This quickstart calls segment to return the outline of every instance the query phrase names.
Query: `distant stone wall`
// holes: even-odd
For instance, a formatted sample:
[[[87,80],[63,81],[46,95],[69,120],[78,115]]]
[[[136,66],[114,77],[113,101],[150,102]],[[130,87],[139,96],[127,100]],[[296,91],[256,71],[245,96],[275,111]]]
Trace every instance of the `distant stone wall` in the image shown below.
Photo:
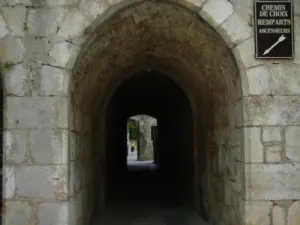
[[[131,118],[135,119],[139,124],[139,138],[138,143],[139,141],[138,148],[138,160],[143,161],[150,160],[154,160],[153,156],[154,152],[151,133],[151,127],[157,125],[157,122],[155,118],[145,115],[138,115]]]

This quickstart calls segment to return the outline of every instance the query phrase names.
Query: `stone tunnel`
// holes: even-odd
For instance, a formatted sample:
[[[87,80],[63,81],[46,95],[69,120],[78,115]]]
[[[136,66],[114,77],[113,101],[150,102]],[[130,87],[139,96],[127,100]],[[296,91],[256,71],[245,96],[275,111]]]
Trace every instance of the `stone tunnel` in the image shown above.
[[[300,205],[300,190],[298,141],[300,115],[298,111],[300,91],[299,73],[300,31],[296,29],[297,55],[293,62],[262,62],[254,59],[253,37],[251,23],[238,8],[242,8],[236,1],[218,0],[106,0],[16,1],[2,0],[0,15],[0,55],[3,59],[3,94],[4,98],[3,123],[3,225],[77,225],[118,224],[205,225],[299,225]],[[126,121],[130,116],[146,114],[157,119],[156,170],[130,171],[126,161]]]
[[[145,2],[115,13],[101,27],[101,32],[96,31],[87,45],[76,65],[72,89],[72,110],[74,117],[74,136],[76,136],[76,149],[75,162],[84,160],[81,173],[87,180],[74,193],[75,197],[86,193],[86,217],[91,216],[109,200],[109,194],[126,169],[126,118],[138,114],[148,114],[158,119],[158,155],[161,180],[169,180],[170,189],[178,191],[176,195],[179,201],[194,207],[202,207],[204,212],[214,209],[214,214],[223,214],[226,193],[220,187],[233,180],[231,194],[239,198],[243,190],[242,163],[231,163],[237,159],[243,161],[241,152],[243,135],[241,128],[242,116],[241,84],[237,65],[233,56],[226,44],[215,31],[196,15],[176,4]],[[233,204],[229,207],[238,208],[239,204]]]

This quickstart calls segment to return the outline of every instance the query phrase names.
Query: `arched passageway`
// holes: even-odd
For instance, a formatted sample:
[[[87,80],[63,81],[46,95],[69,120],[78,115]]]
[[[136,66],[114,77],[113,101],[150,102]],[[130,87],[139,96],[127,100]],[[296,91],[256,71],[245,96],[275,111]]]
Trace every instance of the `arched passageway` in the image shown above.
[[[161,191],[165,188],[165,193],[156,194],[156,199],[159,201],[168,196],[171,200],[179,200],[178,197],[185,201],[189,200],[192,205],[192,199],[186,198],[193,196],[193,173],[194,169],[193,160],[193,117],[191,107],[189,101],[181,89],[168,77],[157,71],[149,71],[145,70],[140,72],[133,77],[126,81],[117,89],[108,106],[106,124],[106,151],[107,159],[106,176],[109,180],[106,187],[107,193],[114,189],[112,196],[119,196],[115,193],[121,193],[128,196],[123,184],[116,184],[120,178],[124,176],[124,172],[127,171],[126,159],[127,153],[126,144],[126,118],[136,114],[147,114],[152,116],[158,118],[158,141],[157,158],[158,170],[156,174],[161,175],[156,177],[156,183],[146,186],[149,190],[142,190],[142,186],[145,181],[135,180],[129,190],[137,187],[138,192],[144,191],[143,194],[146,198],[151,196],[152,202],[155,198],[154,193],[156,189]],[[139,195],[137,199],[145,204],[146,200]],[[181,193],[173,194],[170,198],[170,193],[176,190]],[[165,187],[159,186],[163,183],[169,187]],[[138,196],[129,196],[133,198]]]
[[[261,61],[254,58],[254,37],[251,26],[252,4],[249,0],[96,0],[16,1],[2,0],[0,18],[0,56],[4,65],[11,69],[5,76],[4,85],[3,196],[3,225],[56,225],[60,224],[91,225],[100,214],[100,219],[116,218],[116,212],[134,216],[149,210],[138,204],[140,211],[128,214],[130,200],[125,201],[125,207],[110,211],[125,196],[114,194],[122,183],[130,196],[155,202],[149,212],[161,207],[157,199],[164,189],[172,190],[177,196],[174,202],[164,200],[169,203],[168,218],[186,225],[177,215],[189,214],[188,218],[194,217],[185,210],[189,205],[198,212],[204,212],[212,225],[246,225],[250,224],[279,225],[299,225],[300,206],[299,145],[300,104],[299,59],[299,1],[295,1],[295,59],[287,61]],[[116,110],[132,92],[140,93],[140,98],[145,95],[134,89],[133,80],[142,79],[136,84],[143,86],[150,78],[141,79],[148,69],[152,69],[151,76],[156,77],[155,90],[146,91],[152,100],[159,93],[164,102],[160,109],[150,100],[148,109],[161,115],[159,162],[161,168],[147,177],[136,175],[129,176],[124,167],[121,142],[124,137],[121,125],[124,112],[129,113],[135,106],[121,112]],[[142,181],[161,188],[145,199],[146,187],[133,191],[130,185]],[[170,224],[154,213],[154,217],[142,213],[141,218],[134,223]],[[115,101],[123,88],[131,83],[132,88],[122,96],[123,100]],[[178,211],[171,209],[176,202],[184,207]],[[139,102],[137,110],[148,111]],[[182,107],[169,106],[170,102]],[[174,131],[179,126],[184,130]],[[181,186],[174,181],[184,182]],[[173,82],[172,88],[166,85]],[[165,116],[168,110],[173,112]],[[196,225],[200,221],[198,214]]]
[[[225,220],[237,224],[243,217],[243,208],[238,201],[226,201],[230,198],[241,199],[244,191],[243,165],[232,161],[243,161],[242,144],[243,134],[241,129],[242,119],[241,83],[237,66],[231,51],[215,31],[200,18],[184,7],[177,4],[165,2],[140,2],[128,8],[122,8],[106,18],[91,36],[76,64],[71,91],[73,120],[72,132],[76,138],[76,152],[71,173],[85,178],[74,191],[73,198],[83,200],[83,210],[79,209],[78,220],[90,221],[112,201],[120,200],[125,193],[133,197],[134,193],[128,194],[125,184],[137,184],[143,181],[139,175],[129,180],[126,171],[126,118],[133,115],[145,113],[158,118],[159,168],[157,175],[150,179],[159,186],[159,192],[153,192],[157,199],[164,193],[171,199],[183,205],[191,206],[207,215],[212,223],[218,224]],[[235,214],[224,219],[227,210]],[[149,186],[142,192],[144,197],[149,193]]]

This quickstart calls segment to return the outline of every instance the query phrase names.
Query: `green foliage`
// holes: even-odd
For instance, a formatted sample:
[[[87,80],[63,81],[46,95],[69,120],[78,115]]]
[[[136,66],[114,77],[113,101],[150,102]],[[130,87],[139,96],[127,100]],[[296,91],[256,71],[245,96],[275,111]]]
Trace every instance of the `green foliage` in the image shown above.
[[[133,121],[128,121],[127,126],[127,127],[129,131],[129,139],[132,140],[137,140],[137,135],[138,131],[137,124]]]

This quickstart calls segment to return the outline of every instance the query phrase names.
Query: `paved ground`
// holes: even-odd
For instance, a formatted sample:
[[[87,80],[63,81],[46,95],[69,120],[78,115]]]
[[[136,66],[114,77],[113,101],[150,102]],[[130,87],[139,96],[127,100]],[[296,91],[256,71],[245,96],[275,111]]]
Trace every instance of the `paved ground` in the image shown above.
[[[115,185],[116,189],[110,199],[111,199],[105,211],[99,216],[94,225],[207,225],[208,223],[203,220],[197,211],[182,206],[180,198],[173,185],[166,177],[160,175],[155,166],[155,164],[147,162],[140,163],[132,160],[129,164],[129,172]]]

